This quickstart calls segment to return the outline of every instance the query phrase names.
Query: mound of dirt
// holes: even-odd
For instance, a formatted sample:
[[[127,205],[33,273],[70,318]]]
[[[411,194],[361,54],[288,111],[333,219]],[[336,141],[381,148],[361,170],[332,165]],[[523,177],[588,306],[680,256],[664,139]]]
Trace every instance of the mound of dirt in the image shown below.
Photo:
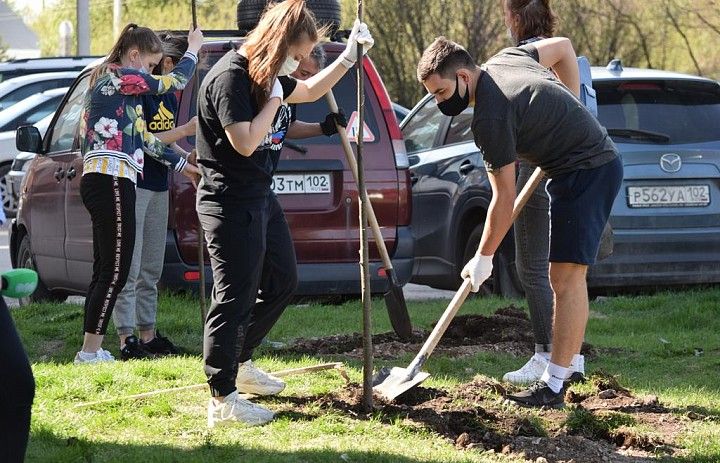
[[[391,402],[375,397],[373,410],[367,411],[362,407],[362,388],[356,383],[336,392],[310,397],[277,397],[272,399],[281,414],[302,414],[304,410],[313,411],[317,417],[318,409],[339,412],[355,419],[379,419],[390,425],[402,421],[409,429],[428,430],[446,438],[459,448],[517,455],[533,462],[559,463],[563,462],[588,463],[606,462],[619,463],[658,461],[659,456],[674,457],[682,455],[684,451],[675,443],[691,419],[674,414],[654,397],[636,398],[626,388],[614,395],[597,390],[577,403],[562,410],[528,410],[505,404],[501,397],[508,392],[506,385],[490,378],[478,376],[471,382],[450,390],[415,387]],[[604,433],[591,432],[593,422],[605,423]],[[652,434],[643,434],[637,429],[652,429]],[[585,421],[578,424],[578,416]],[[613,420],[606,419],[608,412]]]
[[[533,352],[534,340],[528,314],[522,309],[513,305],[499,309],[492,316],[472,315],[457,316],[451,323],[436,349],[435,355],[447,355],[456,358],[473,355],[482,352],[498,352],[509,353],[516,356],[530,356]],[[289,353],[315,355],[342,355],[349,358],[363,358],[363,343],[362,334],[354,333],[315,338],[299,338],[279,353]],[[408,341],[401,341],[395,333],[391,332],[373,335],[373,354],[376,359],[392,360],[406,353],[416,353],[430,334],[430,330],[416,329]],[[596,349],[585,343],[582,353],[590,360],[597,355]]]

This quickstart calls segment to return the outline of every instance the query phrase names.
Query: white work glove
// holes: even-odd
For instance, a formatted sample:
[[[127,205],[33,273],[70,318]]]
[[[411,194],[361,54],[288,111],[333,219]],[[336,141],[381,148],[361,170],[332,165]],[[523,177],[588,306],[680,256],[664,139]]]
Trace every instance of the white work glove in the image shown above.
[[[472,292],[478,292],[483,283],[491,276],[493,267],[492,262],[494,256],[486,256],[477,254],[466,264],[461,273],[461,278],[470,280],[472,288]]]
[[[340,56],[343,65],[348,69],[352,67],[357,60],[357,49],[358,43],[363,44],[363,56],[371,49],[374,44],[374,40],[368,29],[367,24],[363,23],[356,19],[347,42],[346,48]]]
[[[269,97],[269,99],[275,98],[279,98],[281,102],[281,104],[284,99],[284,93],[283,88],[281,84],[278,79],[275,79],[271,93]]]

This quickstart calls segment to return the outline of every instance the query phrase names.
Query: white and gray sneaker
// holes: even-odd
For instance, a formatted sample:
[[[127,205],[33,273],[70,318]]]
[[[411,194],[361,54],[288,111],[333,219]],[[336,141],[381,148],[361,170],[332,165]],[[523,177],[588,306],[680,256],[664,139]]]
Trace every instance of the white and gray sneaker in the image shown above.
[[[519,369],[515,371],[508,372],[503,376],[503,380],[518,385],[527,385],[539,380],[544,372],[548,364],[548,359],[539,353],[535,353],[526,364]]]
[[[503,380],[516,385],[528,385],[540,380],[550,360],[541,354],[535,353],[526,364],[516,371],[509,372],[504,375]],[[574,356],[568,371],[571,376],[565,380],[571,383],[584,382],[584,356],[579,354]]]
[[[273,412],[238,396],[238,392],[235,391],[225,397],[223,401],[219,403],[214,399],[209,400],[207,413],[208,417],[208,427],[212,428],[219,424],[227,424],[235,422],[242,423],[249,426],[256,426],[265,424],[271,421],[275,417]]]
[[[115,360],[110,352],[101,348],[97,352],[93,353],[88,353],[81,351],[77,352],[74,360],[74,364],[87,364],[107,362],[114,362]]]
[[[244,393],[258,395],[274,395],[279,393],[285,389],[286,385],[284,381],[272,375],[261,370],[253,365],[252,360],[249,360],[239,365],[236,381],[236,386],[239,392]]]

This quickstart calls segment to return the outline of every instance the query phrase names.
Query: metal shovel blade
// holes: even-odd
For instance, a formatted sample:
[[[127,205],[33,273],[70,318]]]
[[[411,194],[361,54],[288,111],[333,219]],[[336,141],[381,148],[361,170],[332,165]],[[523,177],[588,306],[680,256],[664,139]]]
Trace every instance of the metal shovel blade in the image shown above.
[[[402,341],[406,341],[412,338],[412,326],[404,296],[402,289],[391,280],[390,278],[390,289],[384,296],[384,298],[390,321],[394,331]]]
[[[392,368],[384,367],[377,373],[373,379],[373,391],[390,402],[403,393],[425,381],[431,375],[426,372],[419,372],[412,376],[410,372],[407,368],[394,367]]]

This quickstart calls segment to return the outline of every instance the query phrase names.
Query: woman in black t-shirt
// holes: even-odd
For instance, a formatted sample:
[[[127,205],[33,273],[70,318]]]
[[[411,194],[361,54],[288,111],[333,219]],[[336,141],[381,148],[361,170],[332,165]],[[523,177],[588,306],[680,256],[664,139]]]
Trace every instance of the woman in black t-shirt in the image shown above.
[[[297,285],[296,258],[287,222],[272,188],[272,178],[291,119],[282,104],[315,101],[327,93],[354,64],[357,57],[357,43],[363,43],[365,52],[374,44],[366,25],[356,21],[345,50],[336,61],[307,81],[297,81],[289,76],[297,67],[300,60],[309,56],[324,31],[317,31],[314,15],[306,8],[304,0],[287,0],[268,9],[238,51],[231,50],[213,66],[203,81],[198,96],[198,119],[197,156],[201,177],[198,189],[197,207],[211,260],[214,283],[211,306],[205,323],[204,342],[204,361],[212,396],[208,405],[208,425],[212,427],[219,422],[236,421],[251,425],[264,424],[273,418],[272,412],[239,397],[238,392],[259,395],[277,394],[286,387],[283,382],[252,365],[252,353],[283,312]]]

